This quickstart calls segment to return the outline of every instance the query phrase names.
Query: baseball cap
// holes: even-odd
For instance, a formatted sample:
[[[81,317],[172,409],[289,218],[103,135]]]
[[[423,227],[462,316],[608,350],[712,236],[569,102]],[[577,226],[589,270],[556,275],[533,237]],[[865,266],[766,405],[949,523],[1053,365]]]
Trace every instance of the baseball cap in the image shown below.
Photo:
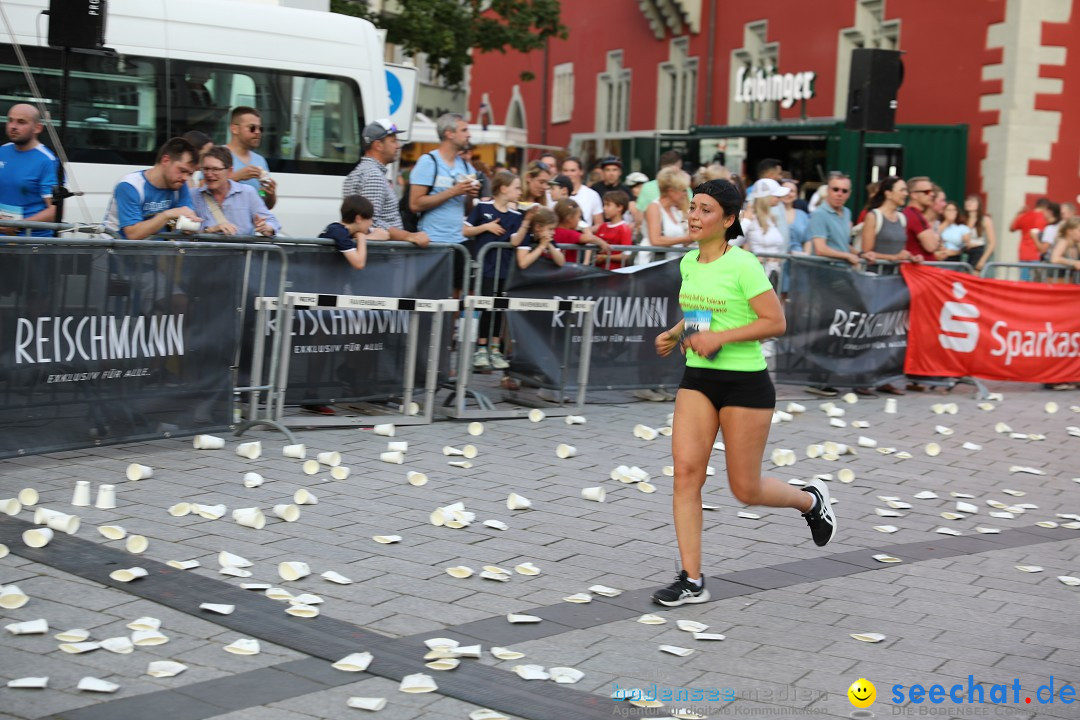
[[[783,187],[776,181],[768,178],[762,178],[755,182],[751,195],[751,199],[755,200],[770,197],[782,197],[786,196],[791,192],[791,188]]]
[[[602,168],[608,166],[613,165],[617,166],[621,168],[623,164],[620,158],[614,155],[610,155],[602,159],[598,166]]]
[[[634,186],[648,182],[648,178],[643,172],[631,172],[625,179],[625,183],[629,186]]]
[[[560,174],[550,181],[550,184],[559,186],[564,188],[569,192],[573,192],[573,182],[568,176]]]
[[[364,143],[369,144],[375,141],[400,132],[396,126],[389,118],[384,119],[377,119],[363,128],[362,138]]]

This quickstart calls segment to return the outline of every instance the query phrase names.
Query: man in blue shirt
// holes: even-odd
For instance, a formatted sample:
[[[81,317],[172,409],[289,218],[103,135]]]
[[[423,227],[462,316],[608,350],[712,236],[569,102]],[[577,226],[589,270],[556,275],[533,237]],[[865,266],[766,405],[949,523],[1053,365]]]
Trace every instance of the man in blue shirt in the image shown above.
[[[810,216],[810,232],[813,254],[819,256],[831,259],[847,261],[854,266],[858,266],[860,262],[858,254],[853,251],[851,244],[851,212],[845,205],[851,193],[851,180],[847,175],[839,172],[831,172],[828,177],[826,201],[820,204]]]
[[[201,223],[200,217],[191,209],[191,199],[187,183],[194,171],[198,150],[185,138],[172,138],[159,149],[154,166],[146,170],[129,173],[122,178],[115,188],[106,213],[104,225],[125,239],[142,240],[161,232],[170,221],[186,217]]]
[[[233,154],[233,169],[232,179],[250,186],[262,196],[268,209],[272,209],[276,203],[276,183],[269,175],[269,167],[265,158],[255,151],[261,144],[264,129],[259,111],[253,107],[239,106],[232,111],[230,129],[231,136],[228,145]]]
[[[229,178],[232,167],[232,154],[227,146],[215,146],[203,155],[201,169],[205,178],[204,186],[195,190],[192,198],[193,208],[203,221],[202,232],[230,235],[249,236],[256,234],[271,238],[281,231],[281,224],[254,190]]]
[[[54,154],[37,140],[43,128],[38,110],[29,104],[16,104],[8,110],[6,130],[10,142],[0,147],[0,219],[20,220],[40,222],[54,222],[56,210],[52,203],[52,188],[58,182],[57,171],[58,163]],[[0,227],[0,233],[8,235],[16,234],[18,229]],[[52,231],[37,230],[32,235],[47,237],[53,235]]]
[[[436,126],[441,142],[437,149],[422,156],[410,172],[410,205],[413,212],[422,213],[418,229],[423,232],[434,242],[459,244],[464,242],[463,229],[468,200],[476,199],[480,188],[475,169],[458,155],[469,146],[470,136],[468,126],[463,117],[455,113],[446,113],[437,119]],[[463,282],[464,260],[462,253],[454,252],[454,289],[460,290]]]

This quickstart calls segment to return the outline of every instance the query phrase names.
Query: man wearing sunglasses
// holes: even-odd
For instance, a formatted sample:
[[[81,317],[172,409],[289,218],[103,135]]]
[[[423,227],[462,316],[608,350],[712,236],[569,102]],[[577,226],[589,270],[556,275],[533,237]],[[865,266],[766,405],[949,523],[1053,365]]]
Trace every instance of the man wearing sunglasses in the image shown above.
[[[907,182],[909,190],[909,203],[903,210],[906,218],[907,241],[905,248],[915,259],[921,260],[925,258],[932,260],[941,243],[939,235],[930,225],[926,218],[927,210],[931,208],[935,199],[934,184],[928,176],[911,177]]]
[[[250,186],[258,192],[262,191],[263,199],[268,209],[272,209],[276,203],[276,182],[269,177],[269,167],[265,158],[254,150],[260,146],[264,129],[259,111],[251,106],[237,106],[231,113],[229,148],[233,155],[233,180]]]
[[[851,180],[846,174],[839,172],[830,172],[828,177],[826,198],[810,216],[810,231],[813,254],[823,257],[846,261],[856,267],[861,260],[851,245],[851,211],[845,205],[851,194]]]

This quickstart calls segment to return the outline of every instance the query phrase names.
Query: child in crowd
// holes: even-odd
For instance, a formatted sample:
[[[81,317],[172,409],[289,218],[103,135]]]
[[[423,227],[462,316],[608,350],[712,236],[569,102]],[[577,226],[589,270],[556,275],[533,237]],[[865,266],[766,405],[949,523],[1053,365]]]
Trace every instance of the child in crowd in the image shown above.
[[[371,228],[374,210],[371,201],[359,195],[351,195],[344,198],[340,211],[341,221],[329,224],[318,237],[333,239],[337,248],[353,268],[358,270],[365,268],[367,252],[366,243]]]
[[[591,244],[599,246],[602,252],[609,252],[609,246],[604,240],[597,238],[587,226],[582,227],[582,213],[579,204],[574,200],[567,198],[556,202],[554,210],[558,223],[554,233],[554,243],[559,244]],[[566,262],[578,262],[578,251],[566,251]]]
[[[551,203],[549,207],[553,208],[558,201],[564,199],[569,199],[570,195],[573,191],[573,182],[569,177],[560,174],[550,181],[548,193],[550,197]]]
[[[522,244],[517,248],[517,259],[518,267],[523,270],[529,267],[542,256],[547,258],[559,266],[563,266],[566,260],[562,252],[554,245],[554,235],[558,221],[557,216],[550,208],[538,208],[530,219],[530,227],[531,231]]]
[[[603,196],[603,213],[605,221],[598,229],[596,235],[611,246],[616,245],[632,245],[632,227],[624,221],[624,216],[628,209],[630,200],[626,193],[620,190],[606,192]],[[597,255],[596,264],[613,269],[623,266],[624,261],[628,260],[628,253],[622,253],[610,252],[610,246],[608,251],[602,252]]]

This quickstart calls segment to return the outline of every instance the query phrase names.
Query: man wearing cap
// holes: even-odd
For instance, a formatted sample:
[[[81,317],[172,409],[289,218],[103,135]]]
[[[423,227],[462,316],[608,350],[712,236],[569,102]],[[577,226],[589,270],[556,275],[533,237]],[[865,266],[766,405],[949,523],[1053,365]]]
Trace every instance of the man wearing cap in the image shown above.
[[[567,175],[559,174],[549,182],[549,191],[550,203],[548,207],[553,208],[556,203],[560,200],[570,198],[574,188],[573,182]]]
[[[602,197],[606,192],[619,191],[625,192],[629,198],[631,195],[629,187],[620,182],[623,167],[621,159],[616,156],[608,156],[601,160],[599,164],[602,176],[601,180],[590,187]]]
[[[420,247],[426,247],[431,241],[425,232],[407,232],[403,227],[397,198],[387,174],[387,166],[395,161],[400,150],[399,129],[388,119],[379,119],[367,125],[362,134],[364,153],[359,163],[346,178],[343,184],[343,197],[359,195],[370,201],[374,207],[372,239],[386,239],[410,242]]]

